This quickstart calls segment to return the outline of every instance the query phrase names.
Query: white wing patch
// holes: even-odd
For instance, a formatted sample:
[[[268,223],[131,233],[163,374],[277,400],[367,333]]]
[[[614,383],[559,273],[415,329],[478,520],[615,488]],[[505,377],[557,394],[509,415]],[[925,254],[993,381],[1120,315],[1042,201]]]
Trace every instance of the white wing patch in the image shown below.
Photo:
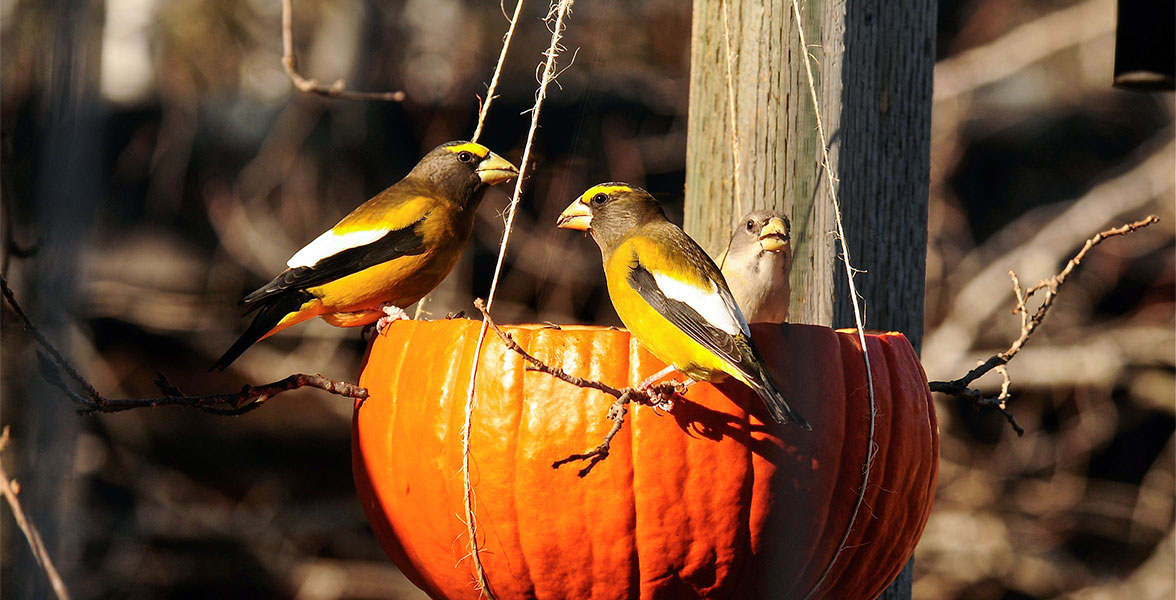
[[[715,283],[709,280],[710,289],[702,289],[690,284],[682,282],[663,273],[652,273],[653,277],[658,287],[666,297],[676,300],[688,305],[701,315],[709,324],[733,336],[741,333],[750,337],[748,325],[732,300],[725,298]]]
[[[319,261],[345,250],[369,244],[378,240],[391,230],[385,228],[367,230],[356,230],[341,234],[336,233],[332,230],[327,231],[308,244],[292,256],[287,262],[288,268],[309,267],[313,266]]]

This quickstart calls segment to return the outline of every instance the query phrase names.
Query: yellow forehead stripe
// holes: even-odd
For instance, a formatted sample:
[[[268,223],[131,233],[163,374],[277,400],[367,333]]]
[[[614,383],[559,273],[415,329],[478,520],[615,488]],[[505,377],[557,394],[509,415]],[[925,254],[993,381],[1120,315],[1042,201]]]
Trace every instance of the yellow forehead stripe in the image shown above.
[[[629,186],[623,185],[609,185],[597,185],[587,190],[581,197],[581,202],[587,204],[593,196],[602,193],[610,196],[614,193],[621,192],[630,192],[634,190]]]
[[[471,142],[446,147],[446,149],[452,153],[456,154],[463,151],[467,151],[481,158],[485,158],[489,153],[488,148],[477,143]]]

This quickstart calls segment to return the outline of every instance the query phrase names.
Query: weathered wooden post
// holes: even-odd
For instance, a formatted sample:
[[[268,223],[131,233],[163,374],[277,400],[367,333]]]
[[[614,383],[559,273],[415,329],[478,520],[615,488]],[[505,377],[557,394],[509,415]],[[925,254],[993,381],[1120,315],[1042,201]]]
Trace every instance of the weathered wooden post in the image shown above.
[[[792,321],[844,327],[854,325],[843,266],[838,262],[833,211],[821,165],[820,146],[797,27],[803,27],[813,61],[817,95],[854,268],[864,270],[855,280],[863,301],[866,328],[902,330],[918,350],[922,339],[932,81],[934,62],[936,3],[930,0],[801,0],[799,8],[803,21],[798,25],[791,0],[694,0],[685,213],[685,227],[713,256],[721,252],[738,217],[754,208],[777,208],[791,216],[795,257],[792,278]],[[882,597],[910,598],[911,570],[908,566]],[[733,142],[737,138],[740,197],[735,197]],[[735,135],[732,131],[728,89],[733,90]]]

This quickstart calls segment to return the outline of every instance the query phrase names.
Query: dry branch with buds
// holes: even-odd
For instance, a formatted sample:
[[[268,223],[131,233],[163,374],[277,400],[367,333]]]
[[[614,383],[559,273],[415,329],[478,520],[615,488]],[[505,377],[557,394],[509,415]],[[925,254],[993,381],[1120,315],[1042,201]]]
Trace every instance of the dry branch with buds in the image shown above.
[[[650,386],[644,390],[639,390],[632,387],[618,389],[598,381],[584,379],[570,374],[561,369],[548,365],[530,354],[517,343],[510,334],[503,331],[492,319],[483,301],[479,298],[474,301],[474,305],[483,315],[488,325],[506,345],[509,349],[520,355],[529,365],[528,370],[543,372],[578,387],[598,390],[612,396],[616,399],[610,407],[607,418],[613,422],[613,426],[598,446],[582,454],[574,454],[553,462],[552,467],[557,469],[566,464],[578,461],[588,461],[587,465],[579,471],[579,477],[585,477],[594,466],[608,456],[611,442],[622,428],[628,411],[627,405],[634,402],[656,408],[667,408],[676,393],[683,393],[684,389],[681,384],[663,383]]]
[[[1019,437],[1025,432],[1017,423],[1014,417],[1007,409],[1006,403],[1010,396],[1008,392],[1010,382],[1005,366],[1020,351],[1044,320],[1054,302],[1061,287],[1073,271],[1082,261],[1090,250],[1108,238],[1128,234],[1159,221],[1158,217],[1152,215],[1144,219],[1100,232],[1088,239],[1079,251],[1058,274],[1023,291],[1015,271],[1009,271],[1016,299],[1012,314],[1019,314],[1021,319],[1021,333],[1007,349],[992,356],[960,378],[950,381],[930,381],[930,390],[973,401],[978,405],[995,408],[1005,417]],[[994,397],[986,397],[979,391],[969,387],[972,382],[994,369],[1001,373],[1003,380],[1000,393]],[[1040,305],[1031,314],[1027,302],[1038,292],[1044,292],[1044,297]]]
[[[0,493],[10,506],[14,520],[26,538],[37,562],[45,572],[56,597],[60,600],[67,600],[70,596],[66,587],[58,571],[53,563],[38,531],[34,524],[27,517],[18,498],[20,486],[16,480],[10,478],[3,468],[2,462],[0,462]],[[0,434],[0,454],[7,448],[9,440],[9,428],[5,426]]]
[[[283,48],[282,64],[293,85],[300,91],[335,98],[358,100],[401,101],[405,99],[404,91],[386,92],[358,92],[346,90],[346,82],[342,79],[337,80],[330,86],[324,86],[316,79],[307,79],[299,72],[297,57],[294,49],[293,34],[293,0],[282,0],[282,14]]]
[[[103,395],[76,370],[34,324],[17,301],[4,275],[0,273],[0,291],[23,325],[44,352],[38,352],[39,368],[46,380],[62,391],[79,406],[78,411],[83,414],[119,412],[132,409],[165,406],[183,406],[223,415],[240,415],[258,408],[268,399],[283,392],[305,387],[312,387],[345,397],[363,399],[367,398],[367,391],[352,383],[333,380],[318,374],[294,374],[275,382],[257,386],[246,385],[240,392],[204,395],[184,395],[160,373],[155,383],[163,395],[150,398],[109,398]]]

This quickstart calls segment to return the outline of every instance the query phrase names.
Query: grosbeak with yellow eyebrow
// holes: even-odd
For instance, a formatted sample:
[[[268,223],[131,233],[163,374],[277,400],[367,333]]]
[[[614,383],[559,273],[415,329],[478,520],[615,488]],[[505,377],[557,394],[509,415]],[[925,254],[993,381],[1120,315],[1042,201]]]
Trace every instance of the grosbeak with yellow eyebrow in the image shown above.
[[[451,271],[471,235],[476,210],[488,186],[514,178],[519,173],[515,166],[478,143],[456,141],[443,144],[427,154],[404,178],[370,199],[289,258],[286,270],[241,301],[248,312],[258,312],[248,329],[212,366],[223,370],[255,342],[297,323],[319,316],[334,326],[351,327],[408,317],[403,310],[433,290]]]
[[[631,333],[656,356],[695,380],[718,381],[730,375],[753,389],[763,400],[772,418],[779,423],[791,422],[811,430],[804,418],[789,406],[772,379],[752,341],[749,328],[718,267],[682,229],[668,221],[658,202],[647,191],[622,183],[604,183],[590,188],[566,208],[557,221],[557,227],[589,231],[601,250],[609,296],[619,316]]]
[[[747,213],[736,226],[725,256],[719,260],[723,274],[738,305],[749,322],[787,322],[791,291],[789,279],[793,258],[790,234],[790,222],[782,212],[771,210],[758,210]]]

